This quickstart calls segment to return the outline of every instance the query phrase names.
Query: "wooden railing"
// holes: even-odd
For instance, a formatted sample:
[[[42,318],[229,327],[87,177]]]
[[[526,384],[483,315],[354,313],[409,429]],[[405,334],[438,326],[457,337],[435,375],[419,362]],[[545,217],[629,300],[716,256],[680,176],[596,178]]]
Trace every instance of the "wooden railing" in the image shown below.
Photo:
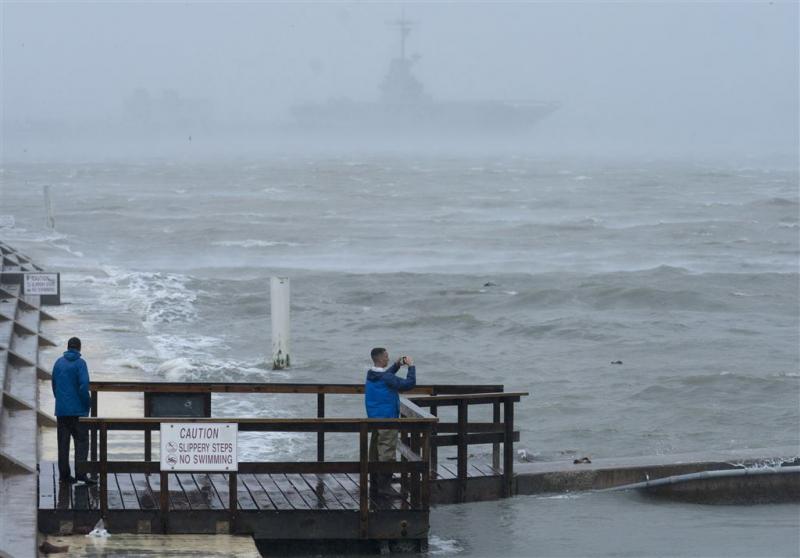
[[[293,394],[317,394],[316,410],[317,418],[325,418],[326,395],[348,395],[364,393],[364,384],[276,383],[241,383],[205,382],[186,383],[178,382],[134,382],[100,381],[90,383],[91,406],[89,416],[98,417],[99,392],[116,392],[143,393],[147,399],[148,394],[163,393],[206,393]],[[436,385],[419,385],[405,395],[428,395],[469,394],[485,392],[503,392],[503,385]],[[325,432],[319,432],[317,436],[317,461],[325,461]],[[145,460],[150,460],[152,453],[152,440],[150,431],[145,431],[144,448]],[[90,441],[90,459],[97,460],[97,431],[92,431]]]
[[[492,468],[500,470],[502,460],[503,494],[510,497],[513,493],[513,443],[519,441],[519,432],[514,430],[514,406],[527,392],[504,392],[504,385],[476,385],[430,384],[418,386],[402,395],[400,407],[401,417],[433,421],[429,464],[432,478],[436,478],[439,447],[457,446],[457,473],[458,485],[457,500],[464,501],[466,493],[469,445],[492,444]],[[91,398],[91,417],[97,417],[100,392],[128,392],[149,394],[160,393],[182,393],[317,394],[317,419],[325,419],[326,395],[351,395],[364,393],[364,384],[272,383],[223,383],[217,382],[199,383],[161,382],[92,382],[90,386]],[[469,407],[477,405],[492,405],[492,422],[469,422]],[[438,417],[440,407],[457,407],[457,422],[442,422]],[[325,462],[325,429],[317,430],[317,462]],[[91,430],[90,459],[98,461],[98,428]],[[152,429],[144,429],[145,441],[145,461],[151,461]],[[408,436],[403,436],[410,451],[418,453],[419,447],[414,448],[415,441]]]
[[[439,407],[457,406],[457,423],[439,421],[434,424],[430,463],[431,473],[435,475],[438,465],[438,447],[449,446],[457,446],[457,476],[458,482],[457,501],[464,501],[467,487],[468,446],[475,444],[493,444],[493,468],[498,471],[500,463],[500,444],[503,443],[503,494],[507,497],[513,495],[513,466],[514,460],[513,443],[519,440],[519,432],[514,430],[514,403],[520,401],[521,396],[528,396],[527,392],[499,392],[489,393],[438,395],[423,397],[401,398],[401,416],[425,419],[436,418]],[[492,404],[493,414],[493,422],[469,422],[469,406]],[[430,413],[423,410],[422,406],[430,408]],[[501,420],[501,404],[503,412]]]
[[[238,472],[221,472],[229,475],[229,493],[228,512],[234,522],[237,512],[237,474],[331,474],[342,473],[359,475],[359,498],[360,536],[367,539],[369,519],[369,474],[400,474],[404,509],[428,511],[430,504],[429,478],[431,446],[431,429],[437,418],[365,419],[339,419],[327,418],[293,419],[239,418],[107,418],[87,417],[79,420],[87,424],[92,433],[99,433],[99,460],[79,464],[77,473],[93,473],[99,476],[100,512],[104,518],[108,511],[108,474],[113,473],[160,474],[159,510],[164,533],[169,515],[169,488],[168,475],[173,473],[161,470],[159,461],[113,461],[108,459],[108,431],[139,431],[150,432],[160,429],[161,424],[175,422],[208,423],[237,423],[239,431],[256,432],[282,432],[357,433],[359,437],[359,461],[249,462],[238,462]],[[378,429],[401,430],[406,441],[398,444],[403,459],[399,462],[369,461],[368,437],[370,432]]]

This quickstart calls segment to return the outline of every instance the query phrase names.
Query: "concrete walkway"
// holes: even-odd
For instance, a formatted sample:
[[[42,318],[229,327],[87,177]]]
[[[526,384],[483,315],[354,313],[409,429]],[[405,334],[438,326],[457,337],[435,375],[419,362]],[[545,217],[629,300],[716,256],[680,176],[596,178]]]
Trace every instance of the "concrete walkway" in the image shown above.
[[[575,464],[571,461],[516,464],[516,494],[533,494],[603,489],[672,476],[704,471],[731,469],[742,466],[778,466],[782,463],[800,459],[800,447],[758,449],[619,458],[598,458],[587,464]]]

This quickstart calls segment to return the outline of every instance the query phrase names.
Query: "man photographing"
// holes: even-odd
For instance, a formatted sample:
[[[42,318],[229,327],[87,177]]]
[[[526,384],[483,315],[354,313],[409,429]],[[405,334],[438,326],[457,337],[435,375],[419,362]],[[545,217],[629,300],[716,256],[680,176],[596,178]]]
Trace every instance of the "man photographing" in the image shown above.
[[[368,371],[365,387],[365,404],[368,418],[377,418],[394,419],[399,418],[399,393],[407,391],[416,386],[416,370],[412,358],[407,356],[401,357],[389,367],[389,354],[385,348],[378,347],[371,350],[373,365]],[[369,460],[383,462],[396,461],[396,454],[399,430],[378,430],[373,432],[370,441]],[[391,487],[391,474],[376,474],[374,483],[371,488],[372,492],[385,496],[396,495]],[[401,378],[396,375],[400,368],[408,365],[406,379]]]

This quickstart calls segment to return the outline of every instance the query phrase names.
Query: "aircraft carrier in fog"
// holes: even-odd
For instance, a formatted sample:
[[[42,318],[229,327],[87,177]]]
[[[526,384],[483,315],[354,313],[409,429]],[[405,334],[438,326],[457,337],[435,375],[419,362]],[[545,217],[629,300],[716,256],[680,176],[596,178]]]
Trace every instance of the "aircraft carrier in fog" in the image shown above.
[[[292,127],[296,130],[321,134],[329,133],[371,136],[389,134],[405,137],[455,136],[465,138],[481,136],[500,137],[516,135],[528,131],[542,119],[558,108],[558,103],[532,100],[519,101],[484,100],[474,101],[437,100],[431,97],[411,71],[416,57],[406,57],[406,39],[411,29],[412,21],[402,18],[392,23],[400,29],[400,56],[391,60],[387,73],[380,86],[380,97],[377,101],[366,102],[343,99],[330,100],[324,103],[308,103],[294,106],[291,110]]]

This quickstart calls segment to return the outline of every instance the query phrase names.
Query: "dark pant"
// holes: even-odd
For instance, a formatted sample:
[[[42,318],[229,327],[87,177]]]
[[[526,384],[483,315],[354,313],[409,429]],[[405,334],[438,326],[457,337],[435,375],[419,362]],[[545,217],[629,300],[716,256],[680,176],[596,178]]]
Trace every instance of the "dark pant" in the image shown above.
[[[70,476],[69,456],[70,448],[70,439],[74,437],[75,443],[75,462],[77,471],[77,464],[83,462],[87,461],[89,445],[88,432],[88,426],[84,424],[79,423],[79,417],[75,416],[57,416],[58,463],[60,479],[65,480]],[[80,474],[81,479],[86,475]]]

